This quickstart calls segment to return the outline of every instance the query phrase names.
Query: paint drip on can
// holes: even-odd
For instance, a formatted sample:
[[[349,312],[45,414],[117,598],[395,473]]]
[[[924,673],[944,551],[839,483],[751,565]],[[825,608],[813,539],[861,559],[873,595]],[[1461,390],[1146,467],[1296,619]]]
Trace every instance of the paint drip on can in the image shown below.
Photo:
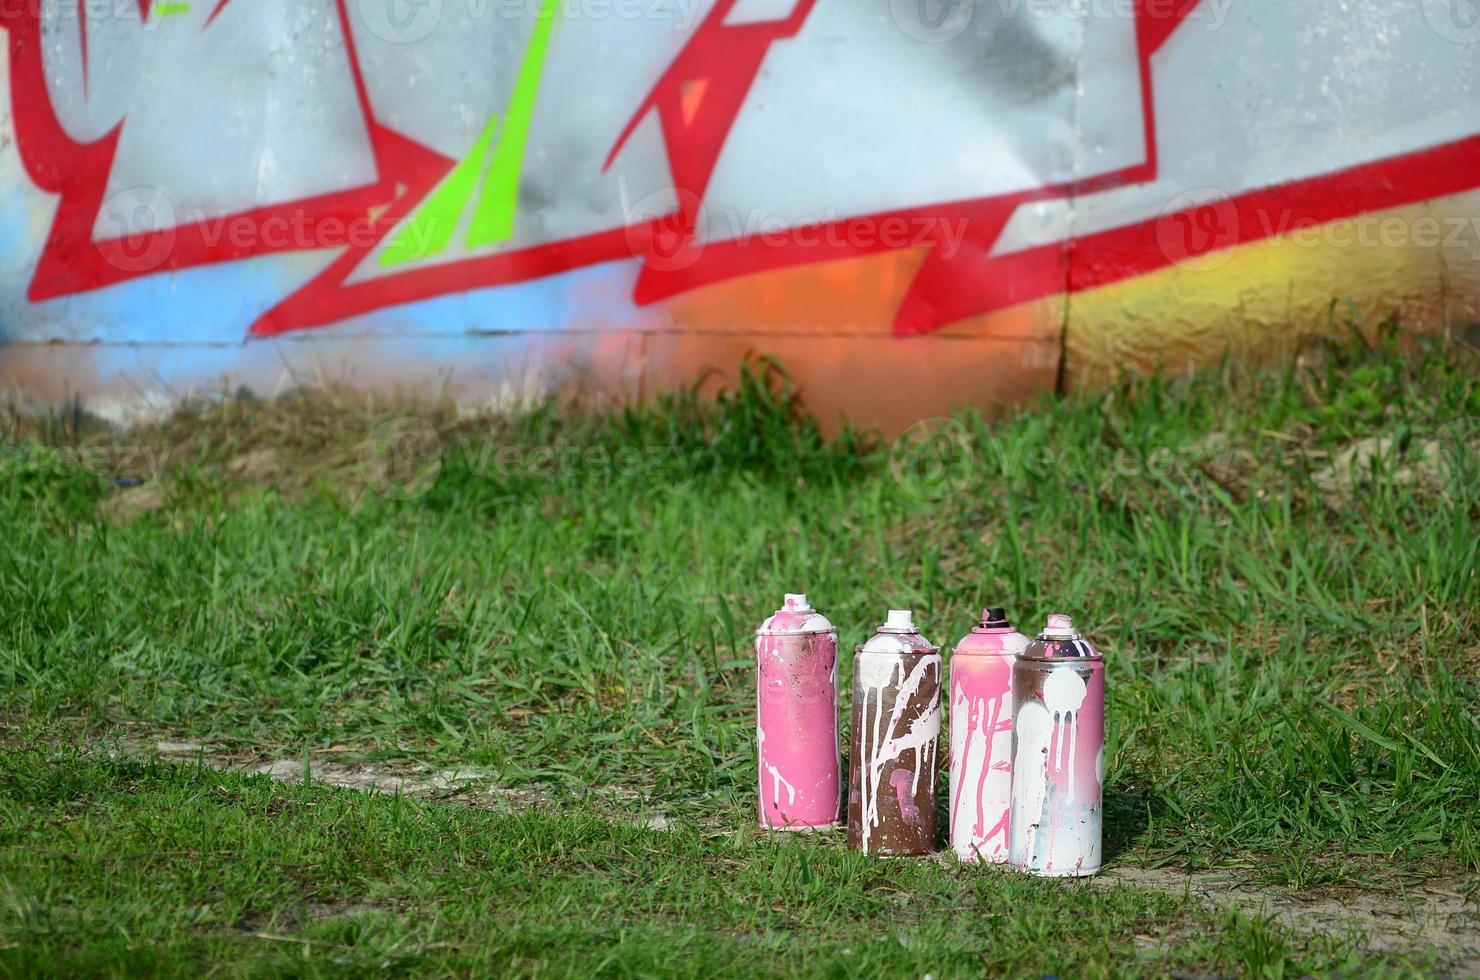
[[[827,619],[811,607],[804,594],[787,594],[783,605],[756,632],[757,746],[759,777],[759,819],[762,829],[800,830],[839,827],[841,804],[841,760],[838,725],[837,632]]]
[[[1051,615],[1043,632],[1019,655],[1013,668],[1014,719],[1009,861],[1014,868],[1045,876],[1089,876],[1100,870],[1101,858],[1105,676],[1102,655],[1076,631],[1068,615]]]
[[[1002,608],[984,609],[980,623],[955,646],[950,662],[949,838],[953,850],[962,861],[1006,862],[1008,858],[1012,776],[1011,768],[1013,713],[1012,676],[1015,659],[1029,645],[1028,637],[1014,629]]]
[[[890,610],[885,624],[856,652],[852,692],[848,843],[853,849],[884,855],[919,855],[935,851],[937,835],[936,798],[940,720],[941,659],[939,649],[922,637],[909,610]]]

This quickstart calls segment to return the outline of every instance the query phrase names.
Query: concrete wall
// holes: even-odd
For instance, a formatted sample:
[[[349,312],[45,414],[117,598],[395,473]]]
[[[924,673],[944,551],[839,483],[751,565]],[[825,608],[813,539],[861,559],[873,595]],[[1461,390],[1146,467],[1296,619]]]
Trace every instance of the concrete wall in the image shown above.
[[[779,356],[819,410],[893,428],[964,402],[1009,404],[1047,386],[1085,384],[1127,368],[1267,354],[1324,325],[1333,298],[1428,329],[1480,315],[1480,8],[1461,0],[479,0],[0,0],[9,40],[0,136],[0,383],[40,399],[80,394],[100,411],[163,403],[222,382],[270,391],[324,379],[376,386],[435,385],[471,402],[573,382],[623,398],[691,382],[706,367],[732,369],[747,351]]]

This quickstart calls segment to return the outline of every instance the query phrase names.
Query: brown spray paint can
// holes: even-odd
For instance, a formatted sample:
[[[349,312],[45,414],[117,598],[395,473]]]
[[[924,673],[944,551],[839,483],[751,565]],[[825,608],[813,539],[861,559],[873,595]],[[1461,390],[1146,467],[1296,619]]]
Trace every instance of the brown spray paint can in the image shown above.
[[[848,844],[859,851],[884,855],[919,855],[933,852],[937,846],[936,798],[940,720],[941,661],[938,649],[921,636],[908,610],[890,610],[887,621],[871,639],[856,651],[852,685]]]

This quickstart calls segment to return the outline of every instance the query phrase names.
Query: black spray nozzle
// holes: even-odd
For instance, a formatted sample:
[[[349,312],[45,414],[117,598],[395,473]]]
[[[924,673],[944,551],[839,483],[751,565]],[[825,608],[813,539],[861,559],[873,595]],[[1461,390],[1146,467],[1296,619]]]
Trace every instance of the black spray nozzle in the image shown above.
[[[990,607],[983,610],[982,617],[982,626],[988,628],[1011,627],[1004,608],[996,607]]]

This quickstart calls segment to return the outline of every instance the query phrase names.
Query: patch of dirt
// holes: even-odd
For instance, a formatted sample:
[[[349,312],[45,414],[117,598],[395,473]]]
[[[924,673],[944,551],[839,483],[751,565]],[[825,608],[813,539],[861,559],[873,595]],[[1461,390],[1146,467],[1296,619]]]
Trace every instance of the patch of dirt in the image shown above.
[[[438,769],[409,762],[337,762],[323,758],[347,751],[340,746],[310,754],[307,764],[308,781],[321,785],[364,792],[388,793],[462,804],[496,812],[512,812],[551,806],[557,803],[555,795],[538,788],[516,788],[495,786],[490,775],[471,768]],[[230,753],[200,742],[166,740],[123,743],[121,751],[149,753],[170,761],[201,764],[216,770],[265,775],[289,785],[304,782],[305,762],[302,758],[267,759],[247,753]],[[640,806],[638,793],[624,786],[593,787],[589,795],[612,816],[657,831],[666,831],[670,825],[669,817]]]
[[[1455,478],[1467,478],[1466,468],[1480,450],[1480,420],[1461,418],[1448,423],[1432,438],[1408,440],[1390,436],[1373,436],[1352,442],[1332,456],[1328,465],[1312,473],[1311,479],[1323,492],[1338,497],[1348,497],[1382,477],[1397,485],[1416,486],[1433,491],[1441,491]]]
[[[1461,882],[1436,878],[1387,893],[1359,892],[1337,898],[1306,895],[1260,885],[1231,871],[1186,872],[1113,865],[1082,884],[1102,888],[1120,885],[1194,897],[1224,907],[1270,915],[1287,928],[1318,934],[1356,932],[1368,952],[1435,953],[1454,975],[1480,975],[1480,912],[1474,899],[1466,900]],[[408,763],[341,763],[314,757],[346,751],[337,747],[310,756],[307,766],[311,782],[364,792],[399,793],[506,813],[554,805],[554,796],[539,789],[496,787],[488,775],[471,769],[435,769]],[[303,759],[273,759],[222,752],[206,744],[182,740],[132,743],[129,750],[151,752],[164,759],[186,763],[199,762],[213,769],[266,775],[284,783],[300,783],[305,776]],[[609,806],[611,818],[663,833],[672,827],[669,817],[640,809],[636,792],[621,787],[602,787],[592,794]],[[956,859],[946,850],[931,856],[944,867],[953,867]],[[327,916],[353,913],[325,912]]]
[[[1388,893],[1360,892],[1335,898],[1307,896],[1257,885],[1230,872],[1186,872],[1121,866],[1108,868],[1088,882],[1095,887],[1112,887],[1119,884],[1183,895],[1189,894],[1218,905],[1271,916],[1289,929],[1320,934],[1351,932],[1359,933],[1364,948],[1370,952],[1419,953],[1431,951],[1437,953],[1448,970],[1457,975],[1480,975],[1480,909],[1461,892],[1461,882],[1435,879]]]
[[[160,741],[138,746],[171,761],[200,762],[211,769],[266,775],[278,781],[291,784],[304,781],[306,769],[309,782],[345,789],[451,800],[491,810],[526,809],[549,804],[551,797],[538,789],[516,789],[493,786],[488,775],[472,769],[434,769],[407,763],[399,764],[341,763],[315,758],[262,760],[256,757],[221,752],[206,744],[180,741]]]
[[[355,918],[384,911],[392,906],[364,902],[311,902],[301,910],[304,921],[314,922]]]
[[[281,451],[274,447],[266,446],[249,450],[228,460],[227,469],[232,476],[263,482],[274,481],[291,468],[283,459]]]
[[[158,482],[149,482],[142,485],[120,489],[106,497],[99,505],[99,513],[107,520],[118,523],[125,522],[144,513],[157,510],[164,505],[168,494],[167,488]]]

